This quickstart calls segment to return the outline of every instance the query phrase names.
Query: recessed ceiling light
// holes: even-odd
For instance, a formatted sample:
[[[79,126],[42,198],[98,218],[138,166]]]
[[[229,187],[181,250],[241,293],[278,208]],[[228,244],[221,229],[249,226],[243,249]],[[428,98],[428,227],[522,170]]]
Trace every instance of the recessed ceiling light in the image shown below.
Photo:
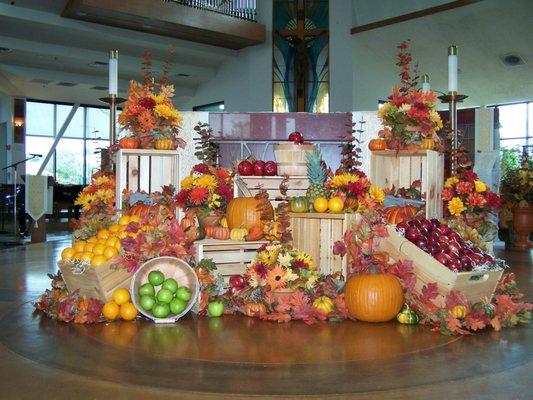
[[[92,67],[98,67],[96,68],[106,67],[108,66],[108,62],[97,61],[87,64]]]
[[[8,53],[13,51],[13,49],[5,47],[0,47],[0,53]]]
[[[189,74],[183,73],[180,73],[176,74],[176,76],[181,77],[188,77],[192,76]]]
[[[511,67],[525,64],[525,62],[521,56],[517,54],[513,53],[509,53],[511,54],[506,54],[502,56],[500,56],[500,58],[504,65]]]

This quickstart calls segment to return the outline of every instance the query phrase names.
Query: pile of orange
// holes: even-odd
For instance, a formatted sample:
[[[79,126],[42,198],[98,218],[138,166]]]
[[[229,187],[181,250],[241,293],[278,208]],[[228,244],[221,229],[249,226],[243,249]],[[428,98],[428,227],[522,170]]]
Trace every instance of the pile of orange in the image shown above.
[[[124,288],[120,288],[115,290],[112,295],[113,300],[105,303],[103,307],[102,312],[104,316],[107,320],[112,321],[116,319],[120,316],[124,320],[128,321],[133,320],[137,316],[138,312],[136,308],[130,300],[130,295],[128,290]]]

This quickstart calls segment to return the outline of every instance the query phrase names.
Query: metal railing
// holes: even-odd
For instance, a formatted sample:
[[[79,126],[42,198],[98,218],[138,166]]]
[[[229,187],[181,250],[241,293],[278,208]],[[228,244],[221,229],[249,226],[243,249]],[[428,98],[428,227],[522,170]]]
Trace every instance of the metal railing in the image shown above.
[[[256,12],[256,0],[163,0],[164,2],[171,3],[175,3],[186,6],[199,9],[215,12],[236,18],[256,22],[257,13]]]

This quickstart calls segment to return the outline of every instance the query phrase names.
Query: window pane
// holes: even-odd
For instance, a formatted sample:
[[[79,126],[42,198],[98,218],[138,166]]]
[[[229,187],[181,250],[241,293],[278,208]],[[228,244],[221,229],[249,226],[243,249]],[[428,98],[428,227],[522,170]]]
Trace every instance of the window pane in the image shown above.
[[[526,146],[526,140],[527,139],[524,138],[520,139],[514,139],[500,140],[500,147],[503,148],[513,148],[518,147],[522,152],[522,146]]]
[[[70,137],[83,138],[84,126],[83,111],[83,107],[79,107],[76,112],[68,127],[63,136],[64,137]],[[56,129],[58,133],[66,119],[71,110],[73,106],[57,105],[57,125]]]
[[[532,136],[533,138],[533,102],[529,102],[531,103],[528,103],[528,121],[529,125],[528,130],[528,135],[529,145],[533,145]]]
[[[84,141],[81,139],[61,139],[58,144],[56,150],[56,179],[58,183],[65,184],[83,184]]]
[[[91,108],[87,107],[87,127],[86,138],[100,138],[105,139],[109,138],[109,109],[95,108]]]
[[[527,105],[523,102],[522,104],[518,104],[503,106],[499,106],[499,121],[501,126],[499,132],[501,139],[509,138],[526,137],[526,123]]]
[[[54,105],[52,104],[33,102],[28,101],[26,104],[26,135],[31,135],[54,136]]]
[[[36,175],[44,159],[52,146],[53,142],[53,138],[38,137],[32,136],[26,136],[26,157],[30,157],[30,154],[40,154],[43,156],[40,158],[36,158],[27,162],[25,165],[26,169],[26,174],[31,175]],[[43,170],[43,175],[48,175],[53,176],[53,157],[51,157],[44,171]]]
[[[86,172],[87,181],[89,181],[92,174],[100,169],[101,163],[100,151],[101,149],[109,146],[109,140],[86,140],[86,146],[87,174]]]

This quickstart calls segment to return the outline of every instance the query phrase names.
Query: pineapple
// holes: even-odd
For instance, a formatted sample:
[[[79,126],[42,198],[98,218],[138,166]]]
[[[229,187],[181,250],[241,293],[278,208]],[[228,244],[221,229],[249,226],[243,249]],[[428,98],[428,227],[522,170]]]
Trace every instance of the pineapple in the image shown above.
[[[310,204],[312,206],[315,200],[320,197],[327,198],[328,191],[324,185],[327,176],[326,171],[322,162],[322,157],[320,151],[316,150],[315,152],[306,152],[307,172],[310,184],[306,194]]]

